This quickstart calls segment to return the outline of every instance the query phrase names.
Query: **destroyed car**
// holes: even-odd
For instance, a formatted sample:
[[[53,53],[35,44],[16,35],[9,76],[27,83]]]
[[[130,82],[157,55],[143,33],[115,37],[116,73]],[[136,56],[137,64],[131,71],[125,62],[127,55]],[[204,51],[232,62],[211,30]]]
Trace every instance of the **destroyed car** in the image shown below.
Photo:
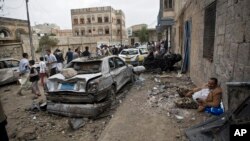
[[[19,77],[19,60],[18,60],[11,58],[2,58],[4,59],[0,59],[0,85],[2,85],[13,82],[17,81]]]
[[[46,89],[47,93],[46,96],[48,101],[47,110],[52,113],[73,117],[95,117],[106,109],[111,105],[111,101],[115,99],[115,93],[121,89],[126,83],[133,80],[134,76],[133,72],[133,68],[131,65],[127,65],[122,59],[116,56],[108,56],[103,58],[97,59],[79,58],[74,60],[68,64],[64,70],[68,69],[70,76],[66,76],[65,74],[61,73],[51,76],[48,80],[46,84]],[[74,70],[76,72],[74,75]]]

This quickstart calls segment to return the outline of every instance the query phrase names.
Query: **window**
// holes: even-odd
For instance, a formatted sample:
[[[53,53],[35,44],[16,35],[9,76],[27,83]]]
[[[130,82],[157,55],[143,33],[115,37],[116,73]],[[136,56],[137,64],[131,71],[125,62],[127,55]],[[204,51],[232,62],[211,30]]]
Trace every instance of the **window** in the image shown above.
[[[74,23],[75,25],[78,24],[78,19],[74,19]]]
[[[2,69],[7,68],[7,67],[3,61],[1,61],[0,64],[0,69]]]
[[[101,35],[103,34],[103,29],[102,28],[98,28],[98,34]]]
[[[92,21],[95,21],[95,17],[93,15],[92,17]]]
[[[98,17],[98,23],[102,23],[102,17]]]
[[[117,33],[118,36],[121,35],[121,30],[119,29],[118,28]]]
[[[84,18],[81,18],[80,20],[80,24],[84,24],[85,23]]]
[[[110,57],[109,62],[109,66],[111,70],[115,69],[115,64],[112,57],[111,59]]]
[[[90,29],[89,28],[88,33],[92,33],[92,30]]]
[[[75,36],[79,36],[79,31],[75,31]]]
[[[83,30],[85,29],[81,30],[81,35],[85,35],[85,30]]]
[[[8,67],[12,68],[13,67],[18,67],[19,65],[19,61],[13,60],[10,60],[6,61],[6,62],[8,66]]]
[[[174,5],[174,1],[172,0],[164,0],[164,9],[173,9]]]
[[[125,66],[124,60],[123,62],[120,58],[114,58],[115,64],[116,64],[116,68],[119,68]]]
[[[117,24],[121,24],[121,20],[119,19],[117,19]]]
[[[107,22],[105,23],[109,22],[109,17],[104,17],[104,22]]]
[[[87,22],[90,23],[91,23],[91,18],[89,18],[91,17],[87,18]]]
[[[203,57],[208,59],[212,61],[213,57],[214,47],[215,29],[216,15],[216,1],[215,1],[205,8],[205,17],[204,21],[205,25],[204,29],[203,46]]]
[[[95,27],[93,27],[93,31],[95,31]]]
[[[105,28],[105,34],[109,34],[109,28]]]

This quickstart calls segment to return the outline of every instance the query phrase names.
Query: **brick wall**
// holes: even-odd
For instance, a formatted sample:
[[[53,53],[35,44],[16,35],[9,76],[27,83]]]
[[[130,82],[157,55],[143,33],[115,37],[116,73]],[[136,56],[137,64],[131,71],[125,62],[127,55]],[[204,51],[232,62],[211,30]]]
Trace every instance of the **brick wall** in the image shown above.
[[[184,22],[190,19],[192,20],[191,54],[190,69],[189,73],[192,79],[197,85],[201,84],[205,82],[211,77],[217,77],[224,91],[223,96],[223,101],[227,109],[228,105],[228,99],[226,86],[226,82],[245,81],[250,81],[250,7],[250,0],[217,0],[216,17],[215,39],[214,46],[214,54],[213,61],[211,62],[203,57],[203,47],[204,25],[204,8],[208,5],[215,0],[188,0],[184,7],[184,11],[183,18]],[[175,42],[179,42],[179,37],[175,36]],[[177,18],[177,24],[183,19]]]

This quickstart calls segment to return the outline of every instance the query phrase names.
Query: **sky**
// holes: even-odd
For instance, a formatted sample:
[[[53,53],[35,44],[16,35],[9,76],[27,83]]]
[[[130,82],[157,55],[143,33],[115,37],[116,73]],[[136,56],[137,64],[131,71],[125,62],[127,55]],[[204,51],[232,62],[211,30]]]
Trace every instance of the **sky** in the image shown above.
[[[31,25],[47,23],[54,23],[60,26],[61,29],[70,29],[72,28],[71,24],[71,20],[70,9],[83,8],[92,7],[107,6],[111,6],[115,9],[121,9],[125,13],[126,27],[129,27],[133,25],[145,23],[150,27],[155,27],[157,23],[157,17],[159,10],[159,0],[29,0],[29,9],[30,15]],[[0,6],[4,7],[0,11],[0,17],[5,17],[21,19],[26,20],[27,18],[26,11],[26,7],[25,0],[0,0]]]

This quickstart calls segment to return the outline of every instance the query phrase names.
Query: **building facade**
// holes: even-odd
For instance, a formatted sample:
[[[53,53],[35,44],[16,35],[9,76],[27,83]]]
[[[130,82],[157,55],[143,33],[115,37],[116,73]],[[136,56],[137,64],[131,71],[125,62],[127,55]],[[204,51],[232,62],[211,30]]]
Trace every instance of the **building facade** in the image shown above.
[[[25,20],[14,19],[10,18],[0,17],[0,58],[12,57],[17,59],[22,58],[22,52],[23,52],[21,36],[23,34],[28,34],[28,22]]]
[[[89,39],[88,40],[90,45],[94,45],[95,46],[100,42],[111,44],[124,44],[127,40],[126,30],[125,25],[125,16],[122,10],[116,10],[111,7],[112,6],[108,6],[106,7],[82,8],[83,9],[72,9],[71,12],[72,28],[73,36],[78,36]]]
[[[175,4],[178,4],[179,10],[175,11],[174,36],[174,51],[183,55],[182,72],[186,72],[197,85],[207,82],[210,77],[217,77],[223,90],[223,103],[227,110],[228,106],[228,101],[227,82],[250,82],[250,8],[250,1],[248,0],[186,0],[184,4],[179,0],[175,0]]]
[[[168,42],[168,48],[173,47],[173,29],[175,13],[175,1],[173,0],[160,0],[160,7],[158,17],[158,22],[156,27],[157,31],[158,32],[162,35],[160,40],[164,40]]]

